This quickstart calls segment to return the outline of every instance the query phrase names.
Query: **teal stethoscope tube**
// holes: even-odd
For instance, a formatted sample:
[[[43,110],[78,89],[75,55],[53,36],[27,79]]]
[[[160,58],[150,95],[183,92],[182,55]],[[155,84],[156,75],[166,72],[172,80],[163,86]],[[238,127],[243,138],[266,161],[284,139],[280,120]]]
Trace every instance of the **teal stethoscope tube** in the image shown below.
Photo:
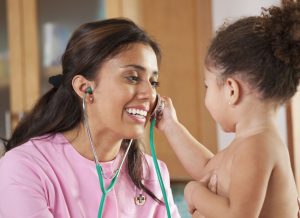
[[[164,200],[166,208],[168,218],[171,218],[170,206],[169,205],[167,196],[164,184],[162,178],[161,174],[156,155],[155,147],[154,142],[154,128],[156,123],[156,119],[152,119],[150,129],[150,146],[152,157],[154,164],[158,180],[160,185]],[[114,186],[117,180],[120,170],[119,168],[107,189],[105,188],[103,179],[102,174],[102,168],[100,164],[96,163],[96,167],[99,180],[102,193],[102,195],[101,200],[98,212],[98,218],[102,218],[102,216],[104,208],[107,195],[112,189]]]
[[[100,204],[98,212],[98,218],[102,218],[102,216],[104,208],[107,195],[112,189],[114,186],[117,180],[120,170],[118,169],[115,176],[113,178],[107,189],[106,190],[105,185],[103,179],[102,172],[102,168],[100,164],[96,163],[96,168],[99,180],[102,193],[101,201]]]
[[[96,163],[96,168],[99,180],[100,186],[102,193],[102,195],[98,212],[98,218],[102,218],[103,214],[103,212],[106,200],[107,194],[112,190],[116,183],[121,170],[125,159],[131,146],[132,142],[132,140],[130,140],[129,144],[126,150],[122,161],[119,167],[116,171],[114,177],[113,175],[112,180],[107,188],[105,188],[105,184],[104,182],[102,168],[98,161]]]
[[[114,177],[113,175],[112,180],[107,188],[105,188],[105,184],[104,182],[102,168],[98,160],[98,158],[96,152],[91,134],[90,127],[89,129],[88,119],[86,111],[86,106],[85,101],[87,94],[92,94],[93,92],[91,88],[92,87],[88,87],[84,95],[82,104],[84,119],[84,123],[90,144],[91,149],[93,154],[96,167],[96,169],[102,193],[100,204],[98,211],[98,218],[102,218],[107,195],[113,188],[116,183],[124,162],[132,143],[132,138],[130,141],[128,146],[126,150],[122,161],[119,167],[115,172]]]
[[[166,192],[162,178],[160,170],[157,159],[156,154],[154,142],[154,129],[156,122],[156,118],[152,119],[150,129],[150,146],[152,157],[155,167],[156,172],[159,182],[163,196],[167,212],[167,214],[168,218],[171,218],[170,208],[169,205]]]

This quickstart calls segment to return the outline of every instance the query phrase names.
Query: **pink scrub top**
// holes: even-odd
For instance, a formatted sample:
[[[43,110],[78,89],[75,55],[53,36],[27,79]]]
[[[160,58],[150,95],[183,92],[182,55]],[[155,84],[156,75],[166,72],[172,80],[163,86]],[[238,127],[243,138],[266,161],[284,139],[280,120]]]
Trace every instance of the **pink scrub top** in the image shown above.
[[[62,134],[58,134],[48,137],[41,137],[35,138],[8,152],[0,160],[0,218],[48,218],[52,217],[59,218],[97,218],[100,200],[102,195],[94,162],[85,158],[78,153]],[[161,218],[167,217],[165,206],[156,202],[148,195],[137,188],[126,173],[126,165],[124,165],[115,186],[108,195],[106,200],[103,218],[133,218],[137,217],[148,218],[158,217]],[[151,156],[145,154],[145,158],[148,164],[148,168],[145,173],[144,185],[150,189],[159,199],[163,200],[163,198],[156,175]],[[159,161],[161,172],[167,193],[172,216],[174,218],[180,217],[178,210],[174,202],[171,191],[169,174],[166,166],[163,162]],[[102,168],[105,175],[112,175],[117,161],[101,163]],[[136,205],[135,198],[141,194],[146,197],[144,205]],[[111,182],[110,176],[105,179],[106,187]]]

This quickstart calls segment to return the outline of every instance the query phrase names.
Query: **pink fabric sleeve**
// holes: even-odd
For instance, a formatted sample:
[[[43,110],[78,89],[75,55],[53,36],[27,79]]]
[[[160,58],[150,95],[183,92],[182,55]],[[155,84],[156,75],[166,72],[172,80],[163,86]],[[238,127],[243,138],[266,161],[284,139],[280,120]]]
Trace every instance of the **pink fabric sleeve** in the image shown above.
[[[30,162],[30,159],[26,159],[19,155],[15,153],[10,154],[9,151],[0,161],[0,177],[1,175],[0,184],[0,217],[19,218],[52,218],[53,216],[49,210],[47,204],[46,195],[47,191],[43,189],[45,181],[42,181],[39,176],[39,173],[43,173],[36,167],[34,167],[34,164]],[[4,161],[2,160],[7,159]]]

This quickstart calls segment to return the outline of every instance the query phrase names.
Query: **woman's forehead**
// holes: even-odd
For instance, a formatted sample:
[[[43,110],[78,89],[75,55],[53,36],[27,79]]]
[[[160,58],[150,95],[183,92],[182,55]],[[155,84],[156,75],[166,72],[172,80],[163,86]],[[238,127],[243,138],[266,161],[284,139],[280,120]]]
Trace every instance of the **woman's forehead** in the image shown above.
[[[136,69],[141,71],[145,70],[155,72],[156,72],[157,75],[158,70],[158,66],[156,54],[150,46],[142,44],[143,43],[138,43],[131,46],[127,49],[122,51],[117,55],[107,60],[102,66],[107,65],[112,66],[126,68],[124,67],[131,68],[136,68]]]

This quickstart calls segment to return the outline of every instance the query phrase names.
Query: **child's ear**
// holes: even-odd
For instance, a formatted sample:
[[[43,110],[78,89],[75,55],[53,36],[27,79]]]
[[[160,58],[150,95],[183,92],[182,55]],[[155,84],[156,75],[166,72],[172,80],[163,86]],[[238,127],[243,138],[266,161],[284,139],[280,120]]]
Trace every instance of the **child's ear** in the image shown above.
[[[225,82],[226,92],[226,97],[228,100],[228,104],[232,105],[236,105],[240,99],[241,92],[240,88],[241,89],[240,85],[238,81],[232,78],[227,78]]]

